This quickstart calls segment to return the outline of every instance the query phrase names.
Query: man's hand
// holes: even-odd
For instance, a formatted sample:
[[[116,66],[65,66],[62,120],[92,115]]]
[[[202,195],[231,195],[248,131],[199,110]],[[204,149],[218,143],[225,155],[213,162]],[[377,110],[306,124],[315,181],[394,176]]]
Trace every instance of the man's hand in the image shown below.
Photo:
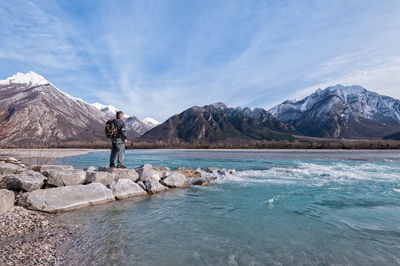
[[[128,144],[128,140],[126,139],[124,139],[124,144],[127,145]]]

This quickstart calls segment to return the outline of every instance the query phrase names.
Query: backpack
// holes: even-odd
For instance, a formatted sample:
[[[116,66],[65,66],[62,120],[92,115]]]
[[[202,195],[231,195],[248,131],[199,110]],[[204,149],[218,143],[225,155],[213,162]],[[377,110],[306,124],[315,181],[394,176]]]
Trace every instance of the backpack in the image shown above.
[[[107,121],[105,127],[105,135],[109,138],[115,138],[118,132],[118,126],[116,124],[116,120],[114,119]]]

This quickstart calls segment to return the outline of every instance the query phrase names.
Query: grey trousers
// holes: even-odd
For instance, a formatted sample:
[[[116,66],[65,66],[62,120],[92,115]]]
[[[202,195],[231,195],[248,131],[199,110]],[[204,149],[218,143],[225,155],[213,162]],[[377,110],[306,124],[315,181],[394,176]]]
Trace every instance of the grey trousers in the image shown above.
[[[123,165],[124,156],[125,150],[125,145],[124,140],[120,138],[117,138],[112,140],[112,145],[110,159],[110,165],[115,165],[115,161],[117,157],[118,165]]]

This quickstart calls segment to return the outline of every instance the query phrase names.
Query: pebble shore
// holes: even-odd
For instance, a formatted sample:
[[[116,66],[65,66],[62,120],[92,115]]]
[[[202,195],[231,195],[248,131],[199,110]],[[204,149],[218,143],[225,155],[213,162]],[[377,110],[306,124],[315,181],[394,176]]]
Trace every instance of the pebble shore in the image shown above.
[[[69,265],[74,264],[70,253],[73,252],[71,248],[78,243],[80,238],[78,228],[74,227],[57,224],[53,221],[53,215],[35,211],[28,210],[22,207],[15,206],[7,212],[0,214],[0,265]]]

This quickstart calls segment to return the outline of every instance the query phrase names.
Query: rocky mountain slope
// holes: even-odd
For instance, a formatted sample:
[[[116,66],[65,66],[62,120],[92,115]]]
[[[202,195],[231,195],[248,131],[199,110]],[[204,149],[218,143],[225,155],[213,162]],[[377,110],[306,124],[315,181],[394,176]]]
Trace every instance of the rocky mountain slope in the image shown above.
[[[348,86],[336,85],[322,90],[320,89],[304,99],[292,101],[288,100],[276,106],[269,111],[277,118],[292,125],[304,135],[318,137],[341,138],[380,138],[395,132],[400,131],[400,101],[393,98],[369,91],[360,86]]]
[[[292,138],[291,134],[297,133],[295,129],[291,126],[278,120],[269,113],[263,109],[259,108],[252,110],[248,108],[228,108],[224,103],[216,103],[200,107],[196,106],[188,109],[181,113],[173,116],[163,123],[150,130],[143,135],[140,139],[147,140],[160,141],[168,143],[179,143],[183,142],[196,144],[201,143],[213,143],[223,141],[227,141],[234,142],[252,140],[279,140]]]
[[[104,126],[105,122],[109,117],[103,112],[91,105],[79,99],[68,95],[57,88],[43,77],[33,72],[29,72],[25,74],[19,73],[5,80],[0,81],[0,146],[11,146],[36,145],[45,146],[52,143],[58,143],[66,141],[99,141],[106,140],[104,133]],[[141,134],[132,130],[128,133],[137,138]]]
[[[135,116],[127,115],[129,114],[124,113],[124,118],[126,123],[127,129],[140,134],[141,135],[143,134],[155,126],[156,125],[148,124],[146,119],[142,121]],[[99,103],[93,103],[92,106],[104,113],[104,115],[110,119],[114,119],[116,113],[119,109],[111,105],[103,105]]]

